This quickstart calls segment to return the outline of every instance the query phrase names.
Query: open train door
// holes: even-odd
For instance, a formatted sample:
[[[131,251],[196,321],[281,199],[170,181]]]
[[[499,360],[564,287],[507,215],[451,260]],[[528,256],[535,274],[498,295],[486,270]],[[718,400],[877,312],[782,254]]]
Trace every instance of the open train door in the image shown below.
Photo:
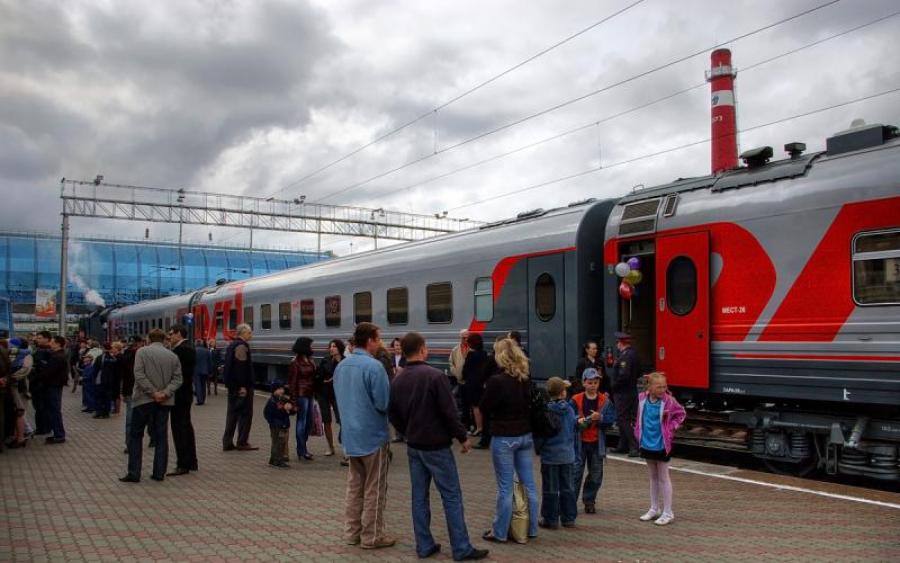
[[[708,388],[710,363],[710,313],[709,232],[700,232],[658,237],[656,241],[656,276],[657,294],[656,323],[657,369],[667,373],[669,385],[681,387]]]

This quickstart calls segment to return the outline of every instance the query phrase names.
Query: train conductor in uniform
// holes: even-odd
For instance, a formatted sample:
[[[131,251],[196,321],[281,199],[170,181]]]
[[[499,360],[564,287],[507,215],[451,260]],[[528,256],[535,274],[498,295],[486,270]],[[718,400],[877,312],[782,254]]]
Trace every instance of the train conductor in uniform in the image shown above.
[[[632,346],[632,339],[630,334],[623,332],[615,332],[618,355],[613,366],[613,379],[612,383],[613,399],[616,409],[619,434],[619,442],[616,452],[621,453],[627,452],[630,457],[637,457],[639,453],[634,434],[634,425],[637,412],[638,402],[637,384],[641,374],[637,353]]]
[[[189,472],[198,470],[195,435],[191,419],[191,409],[193,402],[193,376],[196,359],[196,352],[190,341],[186,339],[189,330],[183,325],[177,324],[171,327],[168,337],[172,352],[176,354],[180,362],[182,377],[182,383],[175,394],[175,403],[171,413],[171,427],[173,440],[176,451],[177,463],[175,471],[167,475],[172,476],[184,475]]]

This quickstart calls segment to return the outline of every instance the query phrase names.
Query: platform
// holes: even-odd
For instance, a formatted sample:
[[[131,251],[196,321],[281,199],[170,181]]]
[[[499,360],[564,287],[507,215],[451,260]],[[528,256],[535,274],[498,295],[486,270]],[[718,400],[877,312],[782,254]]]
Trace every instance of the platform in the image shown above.
[[[267,467],[268,431],[261,413],[265,398],[257,396],[252,442],[262,448],[256,452],[222,452],[221,445],[225,399],[223,392],[193,410],[201,471],[157,483],[145,478],[140,484],[122,484],[116,479],[125,473],[126,457],[123,453],[124,416],[99,421],[79,412],[80,397],[65,390],[64,407],[68,442],[50,446],[35,440],[27,448],[0,453],[0,561],[86,560],[90,561],[385,560],[415,560],[409,505],[409,482],[403,445],[394,448],[395,462],[390,471],[388,530],[400,539],[396,547],[370,552],[344,545],[341,539],[345,470],[337,457],[321,457],[281,470]],[[492,519],[495,485],[488,451],[477,451],[458,457],[470,533],[476,546],[490,547],[493,560],[745,561],[800,560],[900,560],[900,495],[675,460],[674,478],[676,523],[664,528],[637,521],[648,505],[645,471],[637,460],[609,459],[596,515],[579,515],[576,530],[541,531],[539,538],[524,546],[487,544],[479,538]],[[447,532],[435,492],[433,532],[446,549],[436,560],[449,560]],[[312,452],[325,452],[324,438],[311,438]],[[144,473],[149,476],[152,450],[145,450]]]

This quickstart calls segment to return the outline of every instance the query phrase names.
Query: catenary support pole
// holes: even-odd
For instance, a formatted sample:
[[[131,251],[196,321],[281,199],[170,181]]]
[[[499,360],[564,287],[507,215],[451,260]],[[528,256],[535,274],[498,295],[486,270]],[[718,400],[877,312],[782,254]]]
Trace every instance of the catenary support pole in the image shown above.
[[[69,217],[64,211],[62,215],[61,254],[60,273],[59,296],[59,316],[58,333],[62,336],[66,336],[67,332],[66,312],[67,308],[67,293],[66,289],[67,283],[67,260],[68,248],[69,226]]]

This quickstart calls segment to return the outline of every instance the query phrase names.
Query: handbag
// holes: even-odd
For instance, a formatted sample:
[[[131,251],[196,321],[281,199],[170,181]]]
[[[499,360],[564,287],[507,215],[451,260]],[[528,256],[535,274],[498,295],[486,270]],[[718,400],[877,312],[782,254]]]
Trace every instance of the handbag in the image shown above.
[[[528,494],[522,482],[517,480],[514,484],[513,491],[513,504],[512,517],[510,522],[509,537],[518,544],[525,544],[528,540],[529,515]]]
[[[314,400],[311,400],[312,408],[312,418],[311,435],[314,436],[320,437],[324,435],[324,424],[322,418],[321,411],[318,402]]]

